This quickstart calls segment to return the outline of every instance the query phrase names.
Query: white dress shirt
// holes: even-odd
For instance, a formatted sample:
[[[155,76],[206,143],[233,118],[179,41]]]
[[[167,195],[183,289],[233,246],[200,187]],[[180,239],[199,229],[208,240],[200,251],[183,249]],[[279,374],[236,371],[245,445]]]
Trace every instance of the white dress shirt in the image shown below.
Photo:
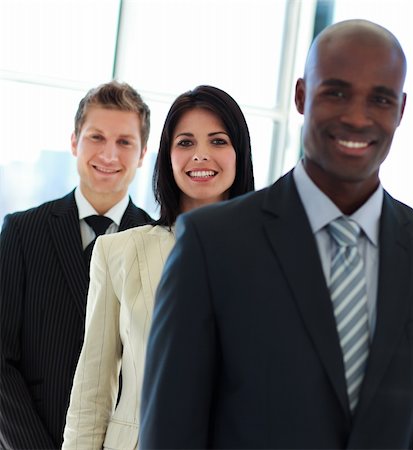
[[[74,194],[79,214],[80,227],[83,249],[85,249],[96,236],[92,228],[86,223],[85,218],[91,215],[98,215],[98,213],[85,197],[81,191],[80,187],[77,187]],[[121,201],[116,204],[103,215],[109,217],[113,222],[107,229],[105,234],[109,234],[117,232],[119,228],[121,220],[129,203],[129,196],[127,193]]]

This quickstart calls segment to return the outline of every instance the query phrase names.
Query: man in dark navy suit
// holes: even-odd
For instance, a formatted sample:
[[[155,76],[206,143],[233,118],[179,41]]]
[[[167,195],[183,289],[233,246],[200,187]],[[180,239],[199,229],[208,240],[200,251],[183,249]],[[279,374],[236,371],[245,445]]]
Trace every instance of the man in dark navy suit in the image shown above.
[[[76,189],[64,197],[29,210],[8,215],[5,219],[0,240],[0,325],[1,341],[0,392],[0,447],[10,449],[60,449],[73,376],[83,341],[85,310],[88,286],[88,262],[96,234],[111,233],[147,223],[151,220],[147,213],[133,204],[128,195],[128,188],[144,158],[150,127],[150,111],[138,93],[129,84],[112,81],[90,90],[80,103],[75,118],[75,127],[71,140],[72,153],[76,157],[80,181]],[[106,226],[99,230],[95,223],[104,221]]]
[[[403,116],[406,98],[403,88],[406,72],[406,59],[398,41],[389,31],[368,21],[353,20],[335,24],[320,33],[310,49],[303,77],[297,81],[295,99],[298,112],[304,114],[303,137],[304,157],[293,170],[266,189],[180,216],[176,226],[177,240],[164,269],[156,298],[147,352],[143,388],[139,445],[141,449],[413,449],[413,210],[392,198],[380,184],[379,170],[390,149],[393,136]]]

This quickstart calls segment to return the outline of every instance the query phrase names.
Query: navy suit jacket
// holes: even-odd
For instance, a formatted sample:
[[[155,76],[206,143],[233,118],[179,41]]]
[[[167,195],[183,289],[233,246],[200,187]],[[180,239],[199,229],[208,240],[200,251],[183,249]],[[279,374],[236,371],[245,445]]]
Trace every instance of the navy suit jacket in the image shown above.
[[[166,264],[156,297],[153,321],[148,346],[142,397],[140,449],[176,448],[183,449],[219,448],[224,449],[390,449],[413,448],[413,210],[385,194],[380,225],[380,251],[377,321],[360,399],[354,417],[350,415],[342,355],[331,302],[315,240],[291,173],[267,189],[182,215],[177,224],[177,242]]]
[[[0,334],[1,355],[0,378],[0,448],[37,449],[60,448],[73,377],[83,340],[85,312],[88,287],[88,271],[83,254],[77,206],[72,192],[63,198],[46,203],[36,208],[6,216],[0,238]],[[121,221],[120,230],[144,224],[151,220],[145,211],[138,208],[130,201]]]

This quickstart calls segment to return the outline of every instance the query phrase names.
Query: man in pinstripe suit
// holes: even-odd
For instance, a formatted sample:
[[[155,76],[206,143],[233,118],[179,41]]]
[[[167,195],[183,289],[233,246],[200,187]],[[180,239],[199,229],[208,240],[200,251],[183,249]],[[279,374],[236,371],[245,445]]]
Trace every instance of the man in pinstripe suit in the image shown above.
[[[0,395],[0,447],[10,449],[43,449],[60,448],[72,381],[83,339],[85,307],[88,287],[88,264],[83,251],[95,239],[95,233],[84,219],[91,215],[106,215],[112,222],[106,232],[110,233],[144,224],[151,220],[147,213],[133,204],[127,195],[128,188],[145,155],[150,123],[150,110],[135,90],[126,84],[113,81],[90,90],[80,103],[75,119],[75,128],[71,141],[72,153],[76,157],[80,181],[79,186],[63,198],[49,202],[35,208],[6,216],[0,239],[0,334],[1,338]]]

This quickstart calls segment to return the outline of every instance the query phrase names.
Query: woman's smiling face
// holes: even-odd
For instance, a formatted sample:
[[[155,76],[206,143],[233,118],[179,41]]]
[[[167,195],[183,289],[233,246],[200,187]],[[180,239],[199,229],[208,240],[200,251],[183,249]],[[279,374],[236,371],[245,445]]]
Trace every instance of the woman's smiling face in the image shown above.
[[[220,119],[209,110],[201,108],[195,108],[184,113],[175,127],[171,149],[171,161],[174,178],[181,192],[181,213],[193,208],[227,199],[229,190],[235,180],[236,170],[236,154],[228,134]]]

